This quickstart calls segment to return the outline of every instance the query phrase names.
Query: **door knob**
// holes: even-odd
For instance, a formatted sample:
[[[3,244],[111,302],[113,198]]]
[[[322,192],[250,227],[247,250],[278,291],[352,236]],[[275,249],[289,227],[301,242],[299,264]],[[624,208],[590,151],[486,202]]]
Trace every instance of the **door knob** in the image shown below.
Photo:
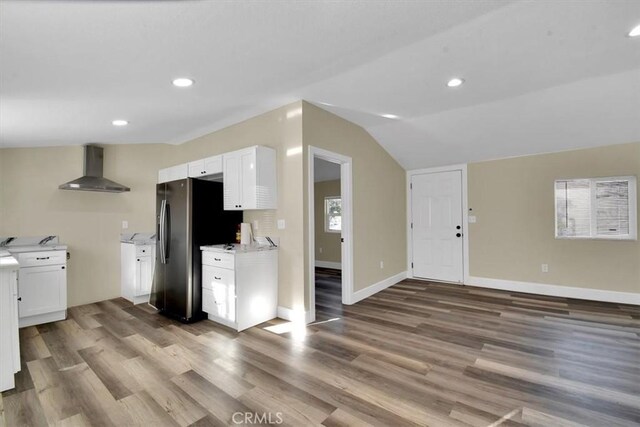
[[[456,237],[458,237],[458,238],[462,236],[462,234],[460,233],[456,233]]]

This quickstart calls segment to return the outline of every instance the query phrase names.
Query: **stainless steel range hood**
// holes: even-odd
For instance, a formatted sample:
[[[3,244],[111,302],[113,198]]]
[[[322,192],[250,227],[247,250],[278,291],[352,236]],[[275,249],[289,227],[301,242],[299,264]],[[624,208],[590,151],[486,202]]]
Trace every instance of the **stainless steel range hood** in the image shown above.
[[[84,175],[77,179],[68,182],[59,186],[59,189],[67,190],[88,191],[108,192],[117,193],[130,191],[130,188],[103,177],[103,148],[95,145],[84,145]]]

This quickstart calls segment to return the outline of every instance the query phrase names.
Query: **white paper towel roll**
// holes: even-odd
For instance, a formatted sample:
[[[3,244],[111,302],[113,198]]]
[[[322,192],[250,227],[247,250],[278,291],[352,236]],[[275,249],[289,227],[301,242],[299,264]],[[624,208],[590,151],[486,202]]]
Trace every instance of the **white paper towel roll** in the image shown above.
[[[240,243],[244,245],[246,245],[251,244],[252,238],[252,231],[251,224],[249,223],[241,223],[240,231],[241,233],[241,239]]]

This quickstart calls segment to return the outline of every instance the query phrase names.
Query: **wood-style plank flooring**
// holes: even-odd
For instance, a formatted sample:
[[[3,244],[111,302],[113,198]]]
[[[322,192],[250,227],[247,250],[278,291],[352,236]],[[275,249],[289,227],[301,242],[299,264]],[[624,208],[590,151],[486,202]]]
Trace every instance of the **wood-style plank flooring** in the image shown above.
[[[148,306],[133,306],[121,299],[71,308],[67,320],[21,330],[22,370],[17,376],[17,389],[1,394],[0,412],[7,425],[190,426],[258,424],[348,426],[374,425],[395,426],[423,425],[522,426],[627,426],[640,424],[640,309],[636,306],[592,302],[407,280],[352,306],[340,305],[340,272],[317,269],[317,323],[304,328],[278,320],[238,333],[208,321],[185,326],[155,314]]]

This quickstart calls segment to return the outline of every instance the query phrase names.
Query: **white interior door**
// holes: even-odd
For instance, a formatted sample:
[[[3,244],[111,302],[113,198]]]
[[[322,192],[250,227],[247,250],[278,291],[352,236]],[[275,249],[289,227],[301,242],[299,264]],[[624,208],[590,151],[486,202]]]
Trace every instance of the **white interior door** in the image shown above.
[[[411,176],[411,196],[413,271],[414,277],[453,282],[463,282],[462,177],[461,171],[446,171],[448,172],[430,173]]]

